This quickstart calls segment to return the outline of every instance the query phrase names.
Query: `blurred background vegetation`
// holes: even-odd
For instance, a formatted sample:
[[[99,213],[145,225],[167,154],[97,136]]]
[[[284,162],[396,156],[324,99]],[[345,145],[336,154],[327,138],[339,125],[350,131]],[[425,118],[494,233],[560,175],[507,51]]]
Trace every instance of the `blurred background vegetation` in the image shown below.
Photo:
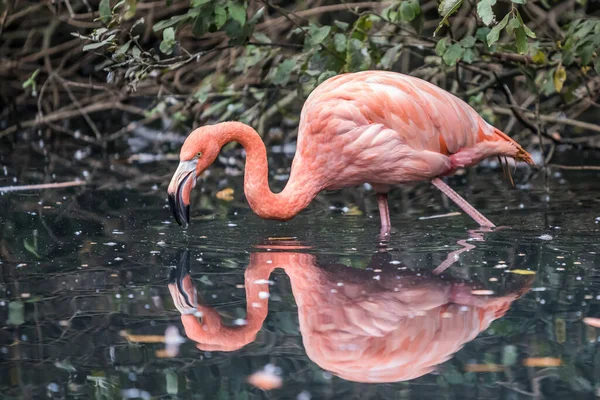
[[[591,0],[499,0],[385,1],[338,2],[323,0],[290,1],[130,0],[3,0],[0,4],[0,100],[0,141],[14,141],[29,128],[39,128],[38,135],[46,139],[71,137],[91,152],[116,146],[134,138],[153,141],[154,151],[173,152],[191,128],[224,120],[239,120],[254,126],[268,143],[293,142],[303,100],[319,83],[336,74],[371,69],[393,70],[425,79],[468,101],[482,116],[531,148],[543,142],[546,163],[550,163],[556,146],[593,150],[600,148],[600,126],[598,122],[600,86],[600,2]]]

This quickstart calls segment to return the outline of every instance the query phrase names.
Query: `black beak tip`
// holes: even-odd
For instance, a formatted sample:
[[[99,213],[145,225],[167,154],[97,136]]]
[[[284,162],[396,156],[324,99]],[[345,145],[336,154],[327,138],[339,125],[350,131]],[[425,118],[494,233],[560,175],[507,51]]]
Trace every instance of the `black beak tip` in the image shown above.
[[[183,249],[178,252],[178,259],[177,266],[170,271],[169,282],[172,283],[177,283],[179,287],[184,277],[190,273],[190,253],[189,249]]]
[[[185,229],[190,223],[190,205],[186,205],[184,209],[184,222],[182,225]]]
[[[175,194],[171,194],[169,193],[168,197],[170,208],[177,223],[181,226],[182,224],[178,211],[177,203]]]

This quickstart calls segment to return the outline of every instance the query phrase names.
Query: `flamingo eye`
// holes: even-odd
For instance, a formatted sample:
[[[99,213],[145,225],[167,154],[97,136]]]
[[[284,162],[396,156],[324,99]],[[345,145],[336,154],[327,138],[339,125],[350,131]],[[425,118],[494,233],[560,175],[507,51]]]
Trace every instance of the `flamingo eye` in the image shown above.
[[[200,158],[202,156],[202,152],[198,152],[195,156],[195,158]]]

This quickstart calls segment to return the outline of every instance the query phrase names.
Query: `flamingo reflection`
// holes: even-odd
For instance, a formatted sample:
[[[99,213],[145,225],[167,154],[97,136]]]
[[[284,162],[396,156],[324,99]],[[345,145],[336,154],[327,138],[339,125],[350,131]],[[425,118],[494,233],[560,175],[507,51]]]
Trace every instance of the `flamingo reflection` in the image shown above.
[[[184,255],[178,269],[174,271],[169,288],[175,304],[180,312],[186,334],[203,351],[234,351],[254,341],[268,312],[269,276],[275,268],[283,269],[290,279],[293,295],[297,303],[300,332],[308,357],[322,368],[344,379],[359,382],[395,382],[413,379],[430,372],[439,364],[449,359],[466,343],[472,340],[495,320],[503,316],[515,300],[528,290],[533,277],[510,274],[504,279],[503,294],[492,295],[479,284],[436,274],[449,267],[456,252],[451,253],[446,261],[432,272],[409,269],[390,263],[392,257],[384,252],[376,253],[366,269],[351,268],[344,265],[319,265],[316,256],[302,252],[297,243],[268,244],[252,254],[245,275],[247,318],[244,326],[230,326],[223,324],[220,315],[212,308],[198,303],[198,296],[189,274],[189,256]]]

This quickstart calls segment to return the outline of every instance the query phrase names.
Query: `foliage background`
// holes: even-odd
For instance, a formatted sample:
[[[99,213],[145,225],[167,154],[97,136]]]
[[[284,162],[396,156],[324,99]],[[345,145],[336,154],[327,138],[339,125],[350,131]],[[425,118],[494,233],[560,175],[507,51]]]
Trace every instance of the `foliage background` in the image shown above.
[[[268,143],[293,140],[302,102],[314,87],[327,78],[340,73],[372,69],[393,70],[426,79],[468,101],[483,117],[526,145],[545,143],[545,162],[550,164],[556,145],[592,149],[600,148],[598,119],[600,86],[600,7],[598,2],[582,0],[532,0],[429,1],[337,2],[318,0],[296,1],[125,0],[3,1],[0,17],[0,67],[1,87],[0,140],[15,140],[15,134],[23,128],[40,128],[38,135],[55,139],[69,135],[92,152],[119,144],[122,138],[140,137],[153,142],[152,152],[175,150],[184,135],[197,126],[233,118],[254,126]]]

